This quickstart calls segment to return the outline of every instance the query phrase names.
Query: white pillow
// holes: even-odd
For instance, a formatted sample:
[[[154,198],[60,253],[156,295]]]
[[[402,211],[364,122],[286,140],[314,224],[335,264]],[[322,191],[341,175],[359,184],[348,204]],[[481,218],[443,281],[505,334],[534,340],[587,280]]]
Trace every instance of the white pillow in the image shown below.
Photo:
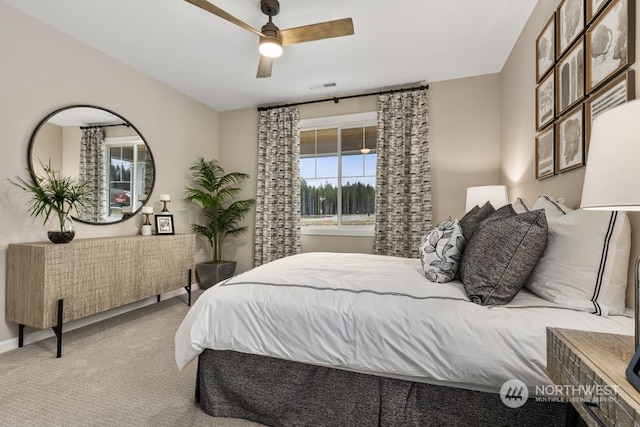
[[[564,205],[564,199],[554,199],[553,197],[546,195],[540,195],[536,201],[531,209],[532,210],[544,209],[547,219],[562,216],[574,211],[575,210]]]
[[[447,218],[432,229],[422,238],[419,250],[423,269],[428,280],[433,282],[444,283],[454,279],[458,271],[459,265],[466,243],[459,221]]]
[[[548,240],[546,249],[524,287],[543,298],[573,309],[591,312],[598,315],[620,314],[624,311],[631,240],[631,227],[627,214],[623,212],[580,210],[549,217],[549,212],[558,209],[555,205],[550,211],[546,210],[548,225]]]
[[[519,197],[513,202],[512,207],[515,213],[518,214],[529,212],[530,210],[527,205],[525,200],[524,199]]]

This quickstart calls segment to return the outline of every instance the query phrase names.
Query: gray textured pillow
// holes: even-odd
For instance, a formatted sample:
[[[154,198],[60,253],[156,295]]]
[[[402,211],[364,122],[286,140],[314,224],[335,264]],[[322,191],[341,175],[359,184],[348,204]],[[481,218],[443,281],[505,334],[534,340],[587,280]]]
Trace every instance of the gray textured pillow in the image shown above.
[[[469,241],[471,237],[477,226],[496,210],[492,206],[488,201],[481,207],[477,206],[477,205],[464,215],[459,221],[464,236],[467,242]]]
[[[546,217],[543,210],[538,210],[516,215],[511,206],[507,205],[497,211],[477,226],[472,238],[468,241],[460,264],[459,273],[467,294],[472,302],[483,305],[497,305],[509,303],[522,287],[533,270],[546,247],[548,230]]]

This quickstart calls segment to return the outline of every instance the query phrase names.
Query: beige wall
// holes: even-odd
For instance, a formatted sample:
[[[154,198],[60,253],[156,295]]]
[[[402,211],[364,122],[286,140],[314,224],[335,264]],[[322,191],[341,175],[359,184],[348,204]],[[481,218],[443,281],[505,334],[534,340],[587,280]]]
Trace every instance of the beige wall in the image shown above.
[[[35,172],[41,177],[43,173],[43,169],[40,164],[45,165],[50,164],[53,170],[64,172],[62,152],[63,154],[63,129],[56,125],[47,123],[39,130],[39,138],[43,143],[35,144],[32,148],[32,161]]]
[[[498,74],[440,82],[430,83],[429,98],[430,155],[431,161],[433,217],[435,222],[447,216],[459,217],[463,216],[466,190],[467,186],[499,183],[500,149],[499,141],[500,131],[500,78]],[[221,112],[221,161],[226,168],[250,173],[252,177],[246,188],[246,195],[254,198],[256,185],[255,178],[257,167],[257,110],[253,108]],[[302,240],[302,252],[319,251],[372,253],[373,241],[372,237],[356,237],[303,235]],[[300,118],[304,119],[376,111],[377,95],[343,100],[338,103],[326,102],[300,106]],[[253,249],[251,236],[246,235],[239,244],[235,243],[230,249],[236,251],[239,271],[243,271],[253,266]],[[251,228],[255,218],[253,214],[246,222]]]
[[[535,129],[535,40],[561,1],[552,0],[539,1],[505,65],[501,73],[501,162],[502,182],[508,186],[511,199],[518,196],[524,197],[531,205],[539,194],[547,194],[558,197],[564,197],[568,206],[579,207],[585,168],[581,168],[539,181],[535,179],[534,153]],[[640,233],[636,233],[632,245],[631,267],[640,251]],[[640,214],[635,213],[630,215],[633,230],[640,230]],[[640,58],[640,31],[636,31],[636,58]],[[640,23],[640,8],[637,7],[635,21]],[[636,72],[636,87],[640,87],[640,73]],[[631,294],[627,294],[627,306],[631,300]],[[631,67],[637,70],[637,63]],[[630,268],[630,284],[632,279]]]
[[[176,232],[189,232],[189,215],[181,201],[189,166],[194,156],[219,157],[219,113],[136,71],[0,2],[0,53],[2,57],[0,116],[2,120],[0,131],[0,233],[0,343],[17,336],[17,325],[4,321],[5,305],[6,251],[9,243],[46,240],[46,231],[39,220],[34,221],[25,214],[25,194],[4,179],[18,175],[25,177],[27,148],[32,131],[45,116],[61,107],[74,104],[90,104],[105,107],[122,115],[137,127],[149,143],[156,162],[157,178],[152,198],[157,212],[160,208],[159,193],[170,193],[173,200],[169,207],[175,215]],[[76,224],[78,238],[137,234],[141,221],[137,217],[121,224],[104,226]]]
[[[448,216],[459,219],[464,213],[467,186],[500,184],[500,74],[487,75],[441,82],[430,83],[429,114],[429,134],[431,158],[433,217],[434,221],[439,221]]]

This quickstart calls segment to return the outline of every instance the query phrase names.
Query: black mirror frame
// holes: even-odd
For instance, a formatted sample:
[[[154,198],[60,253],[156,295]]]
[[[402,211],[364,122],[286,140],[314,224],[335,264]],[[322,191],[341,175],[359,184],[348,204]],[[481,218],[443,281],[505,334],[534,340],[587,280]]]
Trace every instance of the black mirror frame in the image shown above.
[[[54,111],[41,120],[32,133],[29,142],[27,153],[27,162],[30,175],[35,184],[38,184],[35,180],[35,170],[33,163],[32,153],[36,138],[41,128],[55,115],[63,111],[74,108],[92,108],[101,110],[112,114],[120,119],[138,133],[143,142],[144,142],[153,163],[152,183],[148,194],[151,195],[155,186],[156,178],[156,172],[157,166],[151,149],[141,132],[128,120],[119,114],[106,108],[88,104],[75,104],[60,108]],[[146,199],[137,210],[128,215],[123,215],[122,219],[116,221],[104,222],[93,222],[82,220],[74,216],[72,220],[85,224],[102,226],[116,224],[126,221],[136,215],[148,202],[149,198]]]

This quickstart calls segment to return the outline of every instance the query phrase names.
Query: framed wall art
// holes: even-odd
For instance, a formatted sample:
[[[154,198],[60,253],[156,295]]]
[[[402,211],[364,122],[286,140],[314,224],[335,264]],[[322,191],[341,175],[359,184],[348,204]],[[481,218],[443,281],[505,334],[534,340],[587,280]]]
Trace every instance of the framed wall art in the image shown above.
[[[585,102],[585,160],[587,160],[591,128],[593,121],[600,113],[631,100],[635,99],[635,76],[634,70],[628,70],[614,79],[588,98]]]
[[[556,16],[557,22],[557,56],[560,57],[566,50],[578,37],[583,31],[585,27],[584,14],[584,4],[585,0],[563,0],[558,7]]]
[[[551,72],[540,82],[536,88],[536,92],[535,96],[536,102],[536,130],[540,130],[548,124],[552,122],[555,116],[555,73]]]
[[[589,24],[593,19],[602,9],[610,0],[586,0],[586,20]]]
[[[159,235],[171,235],[175,234],[174,227],[173,214],[155,214],[154,216],[156,228],[156,233]]]
[[[551,125],[539,135],[537,136],[535,141],[536,179],[540,180],[554,175],[554,152],[555,140],[554,136],[555,132],[555,127]]]
[[[555,14],[554,12],[536,40],[536,82],[539,82],[545,76],[548,71],[552,69],[555,63],[555,53],[556,49],[555,44]]]
[[[588,28],[585,41],[586,47],[586,92],[590,93],[616,74],[634,62],[635,52],[635,0],[612,0]]]
[[[556,173],[560,173],[583,166],[584,166],[584,117],[583,104],[580,104],[558,120],[556,126],[555,167]]]
[[[567,52],[558,62],[556,66],[556,94],[557,98],[556,107],[556,114],[560,115],[581,100],[584,96],[584,39],[582,36],[579,41],[571,48]]]

